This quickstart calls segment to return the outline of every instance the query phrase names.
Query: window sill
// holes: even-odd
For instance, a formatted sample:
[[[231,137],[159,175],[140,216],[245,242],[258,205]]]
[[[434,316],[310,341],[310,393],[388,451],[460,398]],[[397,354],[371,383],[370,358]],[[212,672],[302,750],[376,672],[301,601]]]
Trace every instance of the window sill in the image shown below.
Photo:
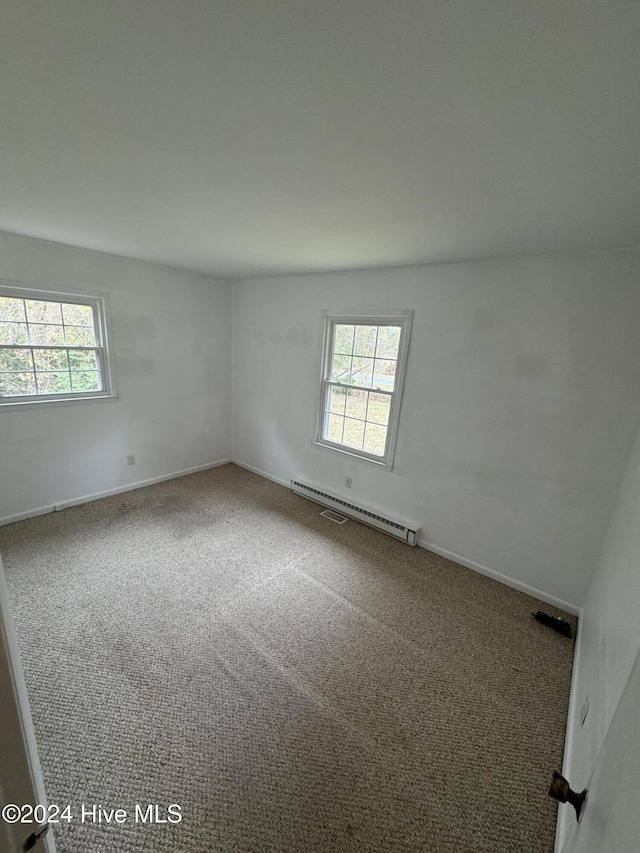
[[[112,401],[116,402],[119,398],[117,394],[100,394],[102,395],[58,398],[23,400],[11,402],[0,401],[0,410],[15,411],[29,407],[50,406],[60,407],[80,403],[86,404],[90,402],[98,402],[102,403]]]
[[[316,447],[325,449],[365,462],[370,463],[378,467],[389,471],[393,469],[393,460],[389,460],[382,458],[376,458],[361,454],[357,450],[332,444],[318,439],[314,439],[311,444]]]

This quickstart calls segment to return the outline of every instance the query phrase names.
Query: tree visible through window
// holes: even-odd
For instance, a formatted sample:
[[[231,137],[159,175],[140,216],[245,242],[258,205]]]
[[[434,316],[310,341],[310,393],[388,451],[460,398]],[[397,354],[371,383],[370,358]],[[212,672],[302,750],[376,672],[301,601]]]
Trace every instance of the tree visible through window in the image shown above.
[[[409,314],[398,318],[356,318],[328,317],[325,338],[324,371],[322,394],[322,406],[318,442],[390,465],[397,425],[402,377],[408,341]]]
[[[50,298],[34,298],[18,295],[16,291],[1,289],[0,294],[0,403],[27,401],[34,398],[55,399],[108,394],[108,377],[106,373],[100,300],[77,297],[77,301],[56,301]]]

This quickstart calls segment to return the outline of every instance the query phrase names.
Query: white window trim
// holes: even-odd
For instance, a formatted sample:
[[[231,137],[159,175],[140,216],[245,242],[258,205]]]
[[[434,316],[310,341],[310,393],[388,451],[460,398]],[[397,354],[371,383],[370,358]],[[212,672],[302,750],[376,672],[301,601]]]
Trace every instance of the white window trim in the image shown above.
[[[353,312],[323,311],[323,344],[316,432],[313,444],[336,452],[367,461],[379,466],[392,469],[394,460],[402,401],[413,314],[413,310],[408,309],[394,312],[366,311]],[[326,397],[331,366],[331,357],[333,349],[334,329],[337,324],[360,325],[394,325],[402,327],[396,374],[395,389],[392,393],[392,399],[385,452],[385,456],[379,456],[327,440],[323,437]]]
[[[113,399],[117,399],[114,371],[110,348],[108,328],[110,321],[108,296],[101,294],[37,289],[22,282],[0,280],[0,296],[66,303],[90,305],[93,311],[97,350],[99,358],[104,386],[103,390],[92,392],[74,392],[43,395],[32,395],[5,397],[0,397],[0,409],[8,409],[54,403],[73,403],[81,401]]]

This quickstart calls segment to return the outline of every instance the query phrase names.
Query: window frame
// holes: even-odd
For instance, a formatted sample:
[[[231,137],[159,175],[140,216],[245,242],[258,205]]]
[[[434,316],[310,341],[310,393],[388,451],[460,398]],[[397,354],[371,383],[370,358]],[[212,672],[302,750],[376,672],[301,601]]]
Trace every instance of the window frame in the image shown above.
[[[408,355],[413,315],[413,309],[391,312],[369,311],[348,312],[342,311],[323,311],[323,338],[319,398],[316,429],[313,444],[343,454],[370,462],[381,467],[392,469],[394,461]],[[388,325],[401,327],[400,339],[394,386],[393,392],[386,392],[391,398],[389,418],[384,456],[379,456],[323,438],[328,390],[331,386],[330,379],[335,336],[335,327],[340,324],[355,325],[383,326]],[[364,390],[371,390],[358,386],[352,386]]]
[[[103,389],[96,391],[74,391],[51,394],[35,394],[31,395],[0,397],[0,409],[4,409],[50,403],[70,403],[89,400],[117,399],[115,378],[109,342],[109,304],[107,295],[65,291],[49,290],[28,286],[20,282],[0,280],[0,296],[11,298],[46,301],[61,304],[74,304],[92,307],[96,343],[96,347],[85,347],[51,346],[52,349],[87,349],[96,351],[103,383]],[[33,349],[48,348],[28,343],[25,348]]]

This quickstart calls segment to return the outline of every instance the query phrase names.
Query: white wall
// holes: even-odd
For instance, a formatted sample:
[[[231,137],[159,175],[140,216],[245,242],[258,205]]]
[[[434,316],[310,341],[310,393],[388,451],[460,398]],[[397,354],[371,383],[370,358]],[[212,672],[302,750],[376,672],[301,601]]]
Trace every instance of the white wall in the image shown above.
[[[588,800],[581,824],[576,824],[575,817],[571,818],[564,853],[638,853],[640,837],[640,811],[638,807],[638,790],[640,783],[640,655],[638,655],[620,702],[616,710],[593,772],[588,781]]]
[[[600,755],[601,750],[640,649],[640,431],[632,449],[583,611],[577,676],[572,699],[573,713],[569,723],[571,733],[569,754],[565,760],[565,773],[576,789],[591,786],[593,772],[605,774],[608,763],[601,767],[602,762],[612,762],[614,754]],[[591,797],[590,809],[596,816],[581,826],[579,832],[588,835],[601,831],[602,827],[594,824],[613,807],[613,794],[603,793],[600,803]],[[580,710],[586,697],[590,697],[590,709],[584,726],[580,726]],[[640,742],[640,706],[636,697],[634,738]],[[610,849],[581,841],[574,849]],[[634,795],[640,788],[640,766],[636,765]],[[563,832],[574,825],[571,821],[564,821]],[[636,684],[634,696],[640,695]],[[633,739],[630,730],[626,738]]]
[[[44,289],[107,293],[110,302],[112,344],[119,400],[113,401],[60,402],[0,410],[0,520],[83,497],[226,459],[231,452],[231,284],[173,269],[0,233],[0,279],[13,279]],[[136,465],[127,467],[126,455],[135,453]]]
[[[305,478],[335,492],[420,524],[422,540],[569,604],[581,607],[640,415],[640,362],[636,356],[640,317],[640,253],[629,251],[454,264],[266,279],[237,283],[234,287],[234,459],[279,479]],[[315,426],[320,367],[322,309],[361,309],[413,308],[415,312],[395,464],[392,472],[311,444]],[[353,478],[353,489],[344,489],[345,474]]]

